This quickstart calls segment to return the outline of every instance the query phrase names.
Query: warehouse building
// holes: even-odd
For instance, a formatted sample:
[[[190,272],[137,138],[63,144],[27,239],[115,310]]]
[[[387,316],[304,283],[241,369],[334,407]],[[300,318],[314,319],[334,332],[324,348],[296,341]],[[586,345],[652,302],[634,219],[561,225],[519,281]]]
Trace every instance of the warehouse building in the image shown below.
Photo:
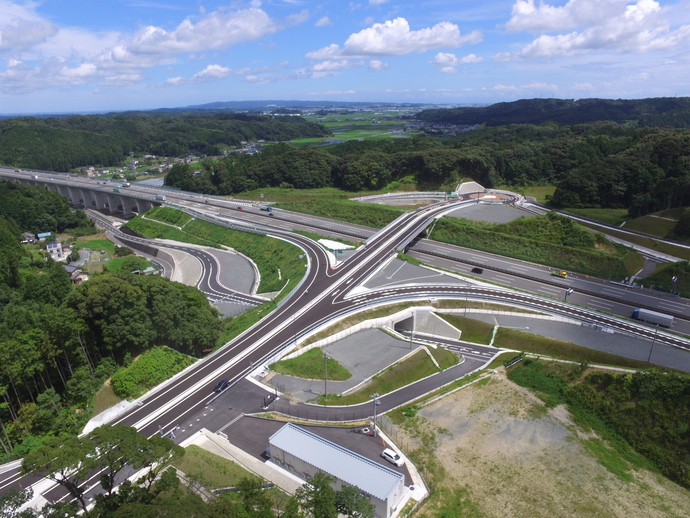
[[[307,481],[317,473],[322,472],[338,479],[333,486],[337,492],[343,486],[352,486],[358,488],[363,495],[367,496],[375,507],[375,517],[380,518],[389,518],[395,514],[405,494],[404,475],[314,434],[291,423],[287,423],[269,438],[271,461],[302,479]]]

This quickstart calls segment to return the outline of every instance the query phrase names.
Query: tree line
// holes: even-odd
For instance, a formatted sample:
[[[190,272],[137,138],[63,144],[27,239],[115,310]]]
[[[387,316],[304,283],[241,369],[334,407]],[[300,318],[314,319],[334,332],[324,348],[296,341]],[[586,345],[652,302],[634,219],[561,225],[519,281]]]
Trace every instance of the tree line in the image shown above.
[[[172,157],[184,156],[191,153],[202,155],[219,155],[224,147],[237,147],[243,141],[276,141],[327,136],[330,131],[299,116],[269,116],[221,113],[213,114],[191,114],[138,112],[124,114],[73,116],[58,118],[40,118],[28,117],[14,118],[0,121],[0,163],[16,167],[60,171],[67,171],[84,166],[117,166],[122,164],[130,152]]]
[[[0,515],[16,518],[59,518],[80,516],[96,518],[111,518],[128,517],[153,518],[158,516],[212,518],[230,517],[243,518],[336,518],[340,516],[355,518],[373,518],[375,507],[357,488],[343,485],[339,490],[332,489],[336,478],[320,472],[297,490],[294,496],[287,495],[276,489],[266,491],[259,477],[243,477],[236,485],[234,492],[226,492],[206,500],[199,497],[197,484],[190,476],[186,481],[188,488],[183,487],[173,464],[185,455],[185,450],[169,439],[156,435],[149,438],[139,435],[134,428],[119,424],[113,426],[104,425],[81,437],[74,436],[52,437],[42,446],[29,453],[22,461],[21,472],[27,475],[36,475],[50,479],[64,488],[70,496],[60,502],[50,502],[40,510],[28,509],[19,512],[20,507],[34,496],[32,490],[16,490],[0,497]],[[100,491],[95,495],[92,506],[84,493],[92,485],[96,476],[100,484]],[[133,482],[121,475],[131,468],[144,474]]]
[[[26,248],[20,244],[20,234],[34,221],[56,221],[58,231],[69,233],[73,228],[80,229],[85,215],[77,215],[72,219],[63,217],[58,205],[37,203],[32,206],[35,214],[18,212],[19,221],[0,213],[0,461],[24,455],[51,436],[78,431],[89,417],[93,396],[107,377],[138,353],[155,345],[165,345],[188,355],[199,355],[215,345],[220,327],[219,315],[200,291],[157,276],[139,276],[123,272],[98,274],[79,286],[74,286],[62,264],[53,261],[30,246]],[[52,200],[52,194],[38,188],[10,186],[4,193],[0,182],[0,193],[11,206],[21,205],[22,200],[35,200],[45,195]]]
[[[498,103],[483,107],[466,107],[450,109],[433,109],[420,112],[416,117],[424,122],[463,125],[474,125],[501,126],[515,124],[539,124],[550,121],[568,125],[593,123],[600,121],[609,121],[621,124],[631,124],[642,127],[690,128],[690,97],[675,97],[673,98],[651,98],[635,100],[615,99],[599,99],[595,98],[575,100],[559,99],[526,99],[510,102]]]
[[[204,160],[198,165],[176,165],[165,178],[166,185],[200,193],[230,195],[265,187],[308,188],[335,187],[354,192],[393,188],[402,183],[416,184],[418,188],[451,189],[462,179],[472,179],[487,187],[506,185],[516,188],[534,185],[558,185],[550,204],[556,207],[584,207],[627,208],[632,217],[663,209],[690,205],[690,130],[628,127],[610,123],[565,126],[553,123],[537,125],[520,125],[478,129],[453,138],[414,138],[391,141],[354,141],[321,148],[298,148],[285,144],[272,145],[257,155],[235,155],[219,160]]]

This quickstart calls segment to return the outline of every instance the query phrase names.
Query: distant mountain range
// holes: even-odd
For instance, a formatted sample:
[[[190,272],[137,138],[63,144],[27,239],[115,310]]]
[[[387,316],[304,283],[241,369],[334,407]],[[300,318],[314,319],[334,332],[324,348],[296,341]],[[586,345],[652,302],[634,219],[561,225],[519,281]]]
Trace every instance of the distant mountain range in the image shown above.
[[[76,115],[104,115],[109,116],[126,114],[165,113],[172,112],[176,113],[223,112],[262,112],[278,110],[297,111],[322,109],[327,110],[335,110],[339,109],[348,110],[395,109],[406,109],[411,112],[433,107],[445,107],[450,106],[429,103],[355,102],[331,101],[277,100],[251,100],[249,101],[221,101],[197,105],[192,105],[181,107],[163,108],[148,110],[125,110],[117,112],[96,112],[50,113],[18,114],[0,114],[0,120],[21,117],[50,118],[61,118]]]
[[[612,121],[620,124],[631,123],[643,127],[690,128],[690,97],[679,97],[677,98],[651,98],[636,100],[584,99],[579,100],[545,99],[530,99],[494,104],[483,107],[467,107],[447,109],[431,109],[420,112],[417,116],[420,120],[431,123],[446,123],[460,125],[471,125],[484,124],[488,126],[500,126],[512,124],[539,124],[549,121],[565,124],[580,124],[601,121]]]

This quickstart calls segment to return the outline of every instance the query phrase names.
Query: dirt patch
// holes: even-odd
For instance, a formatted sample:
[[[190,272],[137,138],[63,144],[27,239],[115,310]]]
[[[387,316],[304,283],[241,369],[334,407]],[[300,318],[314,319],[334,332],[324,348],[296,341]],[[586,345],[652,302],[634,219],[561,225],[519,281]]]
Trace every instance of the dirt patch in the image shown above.
[[[421,508],[418,516],[436,516],[447,503],[442,499],[454,488],[465,487],[476,512],[470,516],[523,517],[571,517],[690,516],[690,492],[657,474],[646,471],[632,472],[633,482],[624,482],[601,465],[581,444],[581,439],[593,436],[577,429],[564,406],[549,410],[529,391],[510,382],[501,371],[487,381],[471,386],[420,410],[417,424],[406,433],[405,441],[414,449],[429,445],[429,433],[434,437],[434,457],[439,466],[434,471],[443,471],[443,477],[436,477],[434,493]],[[427,479],[433,477],[425,467],[421,465]]]

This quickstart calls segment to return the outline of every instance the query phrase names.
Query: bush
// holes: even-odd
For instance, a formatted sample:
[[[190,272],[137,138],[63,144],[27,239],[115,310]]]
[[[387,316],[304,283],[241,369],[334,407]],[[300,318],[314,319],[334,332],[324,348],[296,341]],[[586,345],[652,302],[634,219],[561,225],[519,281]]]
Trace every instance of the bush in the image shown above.
[[[193,363],[193,359],[168,348],[156,347],[143,354],[127,368],[120,369],[111,377],[111,383],[114,393],[124,399],[136,398],[151,388],[171,377]]]

